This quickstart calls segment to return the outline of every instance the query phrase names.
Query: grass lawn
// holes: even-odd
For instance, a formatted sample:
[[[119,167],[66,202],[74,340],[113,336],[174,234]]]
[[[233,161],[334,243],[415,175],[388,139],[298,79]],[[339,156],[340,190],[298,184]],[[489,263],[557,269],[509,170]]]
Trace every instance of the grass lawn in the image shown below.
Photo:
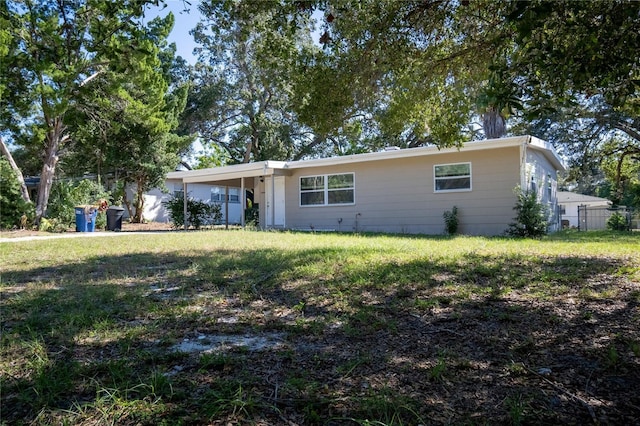
[[[0,424],[156,425],[160,424],[351,425],[485,424],[638,424],[640,409],[640,234],[565,232],[539,240],[463,237],[429,237],[224,231],[195,232],[0,243],[1,285]]]

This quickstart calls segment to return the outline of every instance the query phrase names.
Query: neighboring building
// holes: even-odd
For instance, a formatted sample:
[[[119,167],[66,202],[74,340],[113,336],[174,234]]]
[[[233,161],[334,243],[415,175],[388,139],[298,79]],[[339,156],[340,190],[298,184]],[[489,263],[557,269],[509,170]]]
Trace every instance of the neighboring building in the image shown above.
[[[458,206],[459,232],[472,235],[498,235],[504,232],[515,216],[516,195],[514,189],[518,186],[536,191],[539,199],[549,207],[549,218],[552,232],[560,228],[556,191],[557,187],[557,171],[564,170],[562,162],[549,143],[530,136],[522,136],[466,143],[460,148],[425,147],[292,162],[268,161],[197,170],[168,173],[167,181],[180,184],[188,193],[198,185],[213,185],[225,188],[238,188],[242,206],[247,190],[253,191],[254,203],[259,206],[260,228],[435,234],[444,233],[443,213]]]
[[[579,194],[571,192],[562,191],[558,191],[557,195],[558,203],[560,207],[562,223],[562,228],[580,228],[580,221],[585,220],[583,215],[579,215],[579,208],[585,206],[589,208],[595,208],[596,211],[605,210],[613,204],[607,199],[598,197]],[[591,229],[595,229],[596,224],[589,228]],[[595,219],[596,215],[593,216]]]

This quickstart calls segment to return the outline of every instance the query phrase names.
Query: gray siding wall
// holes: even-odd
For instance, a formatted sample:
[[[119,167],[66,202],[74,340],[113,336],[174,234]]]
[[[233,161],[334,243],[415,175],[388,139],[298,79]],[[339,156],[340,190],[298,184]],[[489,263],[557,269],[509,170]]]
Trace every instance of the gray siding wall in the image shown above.
[[[443,234],[444,230],[443,213],[457,205],[460,225],[459,232],[471,235],[495,235],[503,233],[513,219],[516,198],[513,189],[521,183],[519,146],[478,151],[440,154],[419,157],[296,169],[286,179],[286,227],[292,229],[306,229],[373,232]],[[355,204],[342,206],[299,206],[299,181],[301,176],[308,176],[351,172],[355,173]],[[462,163],[470,161],[472,173],[472,190],[464,192],[436,193],[434,188],[433,166],[437,164]]]
[[[547,159],[542,152],[529,148],[526,155],[525,178],[528,190],[535,188],[537,196],[541,203],[547,206],[547,216],[550,226],[550,231],[556,231],[561,229],[559,210],[557,200],[557,171]]]

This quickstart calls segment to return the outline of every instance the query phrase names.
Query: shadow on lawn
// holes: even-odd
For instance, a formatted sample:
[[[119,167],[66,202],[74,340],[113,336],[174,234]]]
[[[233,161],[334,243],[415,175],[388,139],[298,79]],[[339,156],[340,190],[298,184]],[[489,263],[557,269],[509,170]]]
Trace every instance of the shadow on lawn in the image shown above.
[[[638,317],[639,283],[627,278],[622,260],[575,257],[534,258],[516,255],[494,257],[469,254],[464,257],[394,261],[368,249],[357,250],[329,247],[296,251],[263,250],[194,252],[187,256],[148,253],[90,258],[78,263],[3,273],[2,420],[11,423],[45,423],[69,418],[77,422],[156,423],[223,423],[229,420],[281,423],[358,424],[373,419],[389,424],[489,422],[493,423],[627,423],[640,415],[640,397],[633,391],[640,386]],[[193,355],[172,350],[172,345],[183,340],[222,334],[258,335],[276,330],[285,334],[283,348],[258,351],[239,349]]]

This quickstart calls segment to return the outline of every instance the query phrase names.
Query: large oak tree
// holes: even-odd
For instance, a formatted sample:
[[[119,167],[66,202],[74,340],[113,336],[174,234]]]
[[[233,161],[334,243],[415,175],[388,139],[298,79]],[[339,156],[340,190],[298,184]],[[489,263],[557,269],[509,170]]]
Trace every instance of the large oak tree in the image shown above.
[[[280,19],[279,11],[271,8],[272,2],[205,2],[198,6],[204,18],[193,31],[196,40],[199,44],[199,62],[193,71],[194,81],[183,120],[183,127],[189,131],[197,132],[203,144],[223,149],[228,161],[236,163],[274,159],[282,160],[295,158],[314,142],[314,136],[298,118],[293,107],[295,84],[301,72],[296,68],[298,57],[313,49],[308,31],[286,27],[286,21]]]
[[[603,164],[613,190],[607,195],[618,203],[625,199],[624,193],[638,187],[640,164],[640,54],[640,3],[622,0],[581,2],[536,0],[528,2],[510,2],[504,12],[505,24],[512,27],[516,47],[510,61],[502,70],[517,79],[523,90],[523,108],[528,129],[558,145],[571,160],[574,166],[572,175],[581,190],[592,191],[593,177],[603,172],[598,166]]]

